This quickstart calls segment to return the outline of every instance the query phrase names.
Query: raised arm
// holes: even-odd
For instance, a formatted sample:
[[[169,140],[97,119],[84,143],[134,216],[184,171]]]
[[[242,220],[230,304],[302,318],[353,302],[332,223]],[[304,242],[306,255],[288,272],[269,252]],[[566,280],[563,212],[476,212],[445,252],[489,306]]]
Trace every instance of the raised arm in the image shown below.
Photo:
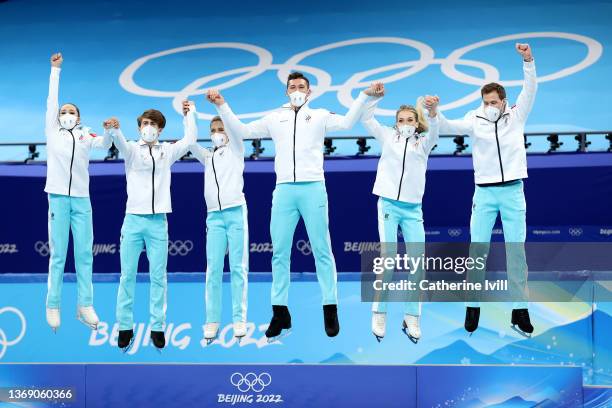
[[[330,132],[335,131],[339,131],[351,129],[361,117],[364,111],[367,102],[371,100],[369,95],[365,91],[361,91],[357,99],[353,102],[346,115],[340,115],[332,113],[329,113],[326,125],[326,131]]]
[[[92,138],[91,143],[92,148],[108,150],[111,147],[112,143],[112,137],[110,133],[111,132],[104,131],[103,136],[101,137],[90,133],[90,137]]]
[[[375,83],[370,88],[374,87],[375,93],[373,99],[366,104],[361,117],[361,122],[367,132],[382,144],[387,133],[387,128],[379,123],[374,116],[374,112],[378,104],[384,95],[384,85],[381,83]]]
[[[439,140],[439,116],[437,110],[439,102],[439,98],[436,96],[428,96],[424,98],[425,106],[428,112],[426,116],[428,124],[428,131],[422,143],[423,150],[428,155]]]
[[[216,89],[212,89],[207,92],[207,99],[215,105],[217,111],[223,122],[224,126],[230,130],[236,137],[249,138],[271,138],[265,121],[265,117],[251,122],[247,124],[242,123],[232,111],[222,95]]]
[[[473,130],[472,119],[472,113],[468,112],[462,119],[450,120],[445,117],[442,113],[438,111],[437,114],[439,125],[439,132],[443,134],[459,135],[463,135],[472,136]]]
[[[537,89],[537,81],[535,65],[531,50],[529,44],[516,44],[516,51],[522,56],[523,60],[524,84],[517,100],[516,105],[513,109],[516,111],[516,115],[523,121],[526,121],[529,114],[533,106]]]
[[[197,136],[196,111],[194,103],[189,101],[183,101],[183,112],[184,116],[183,120],[184,130],[184,134],[183,138],[169,145],[170,158],[170,162],[174,163],[190,151],[191,146],[197,143]]]
[[[51,70],[49,82],[49,91],[47,101],[45,125],[45,132],[47,136],[51,132],[58,127],[59,99],[58,95],[59,93],[59,83],[61,67],[63,60],[62,53],[57,53],[52,55],[50,59],[51,63]]]
[[[110,136],[112,141],[115,145],[126,162],[130,161],[134,152],[134,145],[128,142],[125,138],[120,128],[119,122],[116,118],[112,117],[104,121],[103,124],[105,136]]]

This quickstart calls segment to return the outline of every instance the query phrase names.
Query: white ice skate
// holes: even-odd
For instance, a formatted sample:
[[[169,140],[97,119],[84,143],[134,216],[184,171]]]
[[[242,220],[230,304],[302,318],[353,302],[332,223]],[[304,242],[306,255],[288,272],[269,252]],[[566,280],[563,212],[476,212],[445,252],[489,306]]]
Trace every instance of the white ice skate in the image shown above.
[[[386,331],[386,313],[373,312],[372,317],[372,332],[376,338],[377,342],[381,342],[382,338],[384,338]]]
[[[99,319],[93,307],[94,306],[79,306],[77,310],[77,319],[84,324],[89,327],[93,330],[97,330],[97,327],[99,323]]]
[[[56,332],[60,325],[60,309],[56,308],[46,308],[46,316],[47,322],[54,332]]]
[[[234,335],[238,340],[239,343],[246,334],[246,323],[244,322],[234,322],[233,325],[233,329]]]
[[[420,323],[420,317],[412,315],[406,314],[403,321],[402,326],[402,330],[414,344],[417,344],[421,336]]]
[[[204,335],[206,342],[207,345],[209,345],[218,337],[219,323],[206,323],[204,329]]]

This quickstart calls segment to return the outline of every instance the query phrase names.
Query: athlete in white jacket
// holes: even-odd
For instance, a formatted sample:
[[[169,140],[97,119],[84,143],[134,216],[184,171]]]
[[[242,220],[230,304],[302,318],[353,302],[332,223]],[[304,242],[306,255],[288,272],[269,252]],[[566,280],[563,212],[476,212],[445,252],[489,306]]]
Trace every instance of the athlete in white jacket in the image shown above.
[[[516,44],[516,49],[523,59],[524,85],[514,106],[508,106],[505,89],[497,83],[491,83],[484,86],[481,91],[483,103],[478,109],[468,112],[461,120],[448,120],[440,113],[440,132],[445,133],[471,136],[473,148],[472,153],[476,185],[473,201],[470,226],[471,240],[471,256],[476,257],[488,253],[490,237],[498,214],[500,212],[506,245],[509,290],[515,300],[512,313],[512,326],[518,325],[523,334],[530,335],[533,331],[528,312],[527,264],[525,259],[524,244],[526,237],[526,207],[522,179],[527,178],[527,164],[524,137],[524,127],[534,102],[537,88],[536,70],[530,46],[526,44]],[[468,302],[465,323],[466,330],[471,333],[477,329],[481,305],[477,302]],[[484,270],[475,270],[468,274],[468,279],[480,281],[484,278]]]
[[[361,115],[368,96],[362,92],[349,110],[346,116],[337,115],[326,110],[311,108],[307,101],[311,93],[308,79],[302,73],[294,72],[287,78],[286,93],[291,102],[260,119],[244,124],[236,117],[222,96],[216,90],[209,96],[217,106],[217,110],[225,125],[233,129],[243,138],[272,138],[276,153],[275,158],[276,186],[273,196],[271,220],[271,236],[273,248],[272,270],[273,276],[271,299],[273,314],[266,336],[270,339],[278,337],[284,329],[291,328],[291,317],[287,306],[290,277],[290,256],[294,232],[299,219],[303,217],[315,259],[316,270],[321,289],[326,334],[331,337],[336,336],[339,331],[337,312],[337,282],[335,262],[332,252],[328,224],[328,206],[323,167],[323,143],[327,132],[351,129]]]
[[[423,98],[418,98],[416,107],[403,105],[397,110],[395,127],[382,126],[374,117],[373,113],[380,99],[371,104],[362,118],[362,123],[370,135],[374,136],[381,144],[381,153],[373,193],[379,196],[378,205],[378,225],[381,244],[381,256],[392,258],[397,254],[397,232],[400,225],[406,246],[406,252],[409,256],[420,257],[424,252],[425,236],[421,203],[425,187],[425,176],[429,154],[439,139],[437,111],[437,101],[428,106],[429,114],[423,112]],[[421,338],[419,292],[415,291],[408,294],[404,309],[403,332],[415,343]],[[372,306],[372,331],[378,341],[384,337],[386,330],[387,292],[378,292]],[[417,283],[423,279],[423,267],[411,272],[410,279]],[[393,269],[383,271],[382,282],[388,282],[394,273]],[[373,85],[377,95],[384,95],[384,86],[381,82]]]
[[[190,110],[189,104],[186,100],[182,105],[189,112],[184,120],[185,134],[182,139],[174,143],[160,143],[158,139],[165,126],[166,120],[162,113],[153,109],[145,111],[137,120],[140,136],[139,141],[126,141],[122,133],[117,119],[112,118],[105,121],[105,130],[112,135],[116,146],[124,158],[126,174],[128,195],[125,218],[121,230],[120,255],[121,259],[121,277],[118,292],[116,313],[119,326],[118,346],[125,351],[129,350],[133,340],[133,306],[138,262],[144,246],[148,259],[151,285],[150,292],[150,316],[151,336],[154,346],[161,350],[166,345],[164,333],[167,300],[167,282],[168,228],[166,214],[172,212],[170,191],[171,179],[171,166],[189,151],[189,147],[196,141],[196,129],[191,125],[194,112]]]
[[[205,298],[206,308],[206,323],[204,329],[205,339],[208,345],[217,338],[221,319],[222,301],[222,285],[225,254],[229,246],[229,263],[231,275],[232,315],[234,336],[240,339],[246,335],[248,271],[249,248],[247,206],[243,191],[244,151],[243,141],[234,129],[225,126],[220,117],[216,116],[210,121],[210,136],[214,146],[210,150],[195,143],[191,146],[191,153],[205,166],[204,187],[205,201],[207,206],[206,231],[206,257],[207,261]]]
[[[76,105],[69,103],[60,106],[58,101],[60,72],[63,58],[58,52],[51,57],[51,69],[45,126],[47,153],[47,177],[44,191],[48,194],[49,209],[48,218],[49,247],[50,251],[46,313],[47,322],[55,332],[60,325],[61,292],[70,231],[73,236],[75,264],[78,294],[77,318],[92,329],[96,329],[99,320],[93,307],[92,267],[93,261],[93,237],[92,210],[89,195],[89,157],[91,148],[108,149],[112,144],[109,136],[98,137],[90,129],[81,124],[79,110]]]

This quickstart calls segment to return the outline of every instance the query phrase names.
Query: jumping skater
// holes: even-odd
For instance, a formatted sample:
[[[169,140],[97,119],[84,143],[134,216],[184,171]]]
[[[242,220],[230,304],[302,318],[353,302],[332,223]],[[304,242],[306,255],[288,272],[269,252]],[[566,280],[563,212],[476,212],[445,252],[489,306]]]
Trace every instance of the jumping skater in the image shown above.
[[[488,254],[491,235],[498,213],[500,212],[506,246],[507,268],[510,293],[515,299],[513,306],[511,322],[513,328],[523,335],[528,337],[534,330],[529,318],[528,305],[527,267],[525,256],[524,245],[526,237],[526,205],[523,187],[523,179],[527,178],[527,164],[524,140],[524,127],[534,102],[537,88],[536,69],[530,45],[516,43],[515,48],[523,60],[524,83],[515,106],[509,106],[504,87],[497,83],[487,84],[481,88],[482,104],[478,109],[468,112],[461,120],[448,120],[440,113],[440,132],[473,136],[473,161],[475,176],[475,188],[470,225],[471,240],[470,253],[472,258]],[[480,302],[471,301],[466,304],[465,329],[472,334],[478,327],[480,312]],[[483,281],[485,272],[481,269],[472,271],[467,278],[473,281]]]
[[[195,143],[190,148],[192,153],[205,167],[204,192],[207,209],[206,228],[206,257],[207,261],[205,298],[206,308],[206,321],[204,329],[204,336],[208,345],[218,337],[222,306],[222,282],[225,255],[229,245],[229,262],[231,277],[233,328],[234,336],[239,339],[246,335],[248,270],[249,261],[247,205],[243,191],[244,147],[242,138],[238,136],[238,131],[225,126],[220,117],[216,116],[210,121],[210,136],[214,146],[210,150]],[[214,101],[215,94],[209,93],[208,98],[210,102]],[[195,119],[191,119],[195,128]]]
[[[398,227],[401,227],[408,256],[421,257],[424,252],[425,236],[421,203],[424,192],[428,156],[439,139],[437,111],[438,99],[432,99],[427,107],[428,115],[423,112],[424,98],[419,98],[415,106],[403,105],[396,111],[395,125],[391,127],[383,126],[374,118],[373,113],[381,98],[377,98],[362,117],[362,123],[370,135],[374,136],[381,145],[381,153],[373,193],[378,196],[378,226],[381,245],[381,256],[391,258],[397,254],[397,239]],[[419,291],[410,291],[404,307],[403,331],[413,343],[417,343],[421,336],[420,323],[421,305],[419,301]],[[387,292],[377,293],[372,306],[372,331],[378,342],[385,336],[386,329]],[[419,266],[415,271],[411,271],[410,279],[417,283],[424,278],[424,270]],[[375,82],[372,86],[376,96],[384,96],[384,84]],[[383,273],[382,280],[387,283],[392,277],[394,269],[387,269]]]
[[[160,111],[152,109],[145,111],[137,120],[140,136],[139,141],[126,141],[120,129],[119,120],[112,118],[105,121],[105,130],[111,135],[119,151],[124,156],[127,184],[127,196],[126,213],[121,231],[120,253],[121,263],[121,275],[117,299],[116,315],[119,326],[118,347],[125,352],[131,347],[134,338],[133,327],[133,306],[138,262],[144,246],[149,263],[150,286],[150,316],[151,338],[155,347],[160,351],[166,345],[164,332],[166,312],[167,288],[168,227],[166,214],[172,212],[170,191],[171,177],[171,165],[188,152],[196,137],[195,129],[192,125],[194,112],[189,108],[189,103],[185,101],[182,108],[189,110],[184,119],[185,134],[183,138],[175,143],[161,143],[158,139],[166,124],[166,119]]]
[[[61,324],[61,293],[70,232],[72,232],[77,283],[77,319],[95,331],[100,320],[93,307],[92,267],[93,263],[93,235],[92,210],[89,194],[89,156],[92,148],[109,150],[112,142],[109,136],[99,137],[88,127],[82,126],[79,109],[74,103],[67,103],[60,106],[58,100],[60,75],[63,58],[61,52],[51,55],[51,70],[47,103],[45,130],[47,153],[47,173],[45,191],[49,197],[48,226],[50,255],[46,304],[46,321],[55,333]]]

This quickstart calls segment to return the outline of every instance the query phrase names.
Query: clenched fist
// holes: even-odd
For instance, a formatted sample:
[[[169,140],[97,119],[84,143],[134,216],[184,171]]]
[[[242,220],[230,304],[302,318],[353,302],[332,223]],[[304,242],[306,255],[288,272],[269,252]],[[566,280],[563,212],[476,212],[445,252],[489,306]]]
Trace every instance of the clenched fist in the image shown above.
[[[52,55],[50,59],[51,65],[54,67],[60,68],[62,64],[63,60],[63,57],[61,53],[56,53]]]
[[[226,102],[220,92],[216,89],[209,89],[207,92],[206,96],[209,102],[210,102],[218,106],[222,105]]]
[[[532,52],[530,47],[529,44],[524,43],[516,43],[515,47],[518,53],[522,56],[524,61],[529,62],[533,60]]]

